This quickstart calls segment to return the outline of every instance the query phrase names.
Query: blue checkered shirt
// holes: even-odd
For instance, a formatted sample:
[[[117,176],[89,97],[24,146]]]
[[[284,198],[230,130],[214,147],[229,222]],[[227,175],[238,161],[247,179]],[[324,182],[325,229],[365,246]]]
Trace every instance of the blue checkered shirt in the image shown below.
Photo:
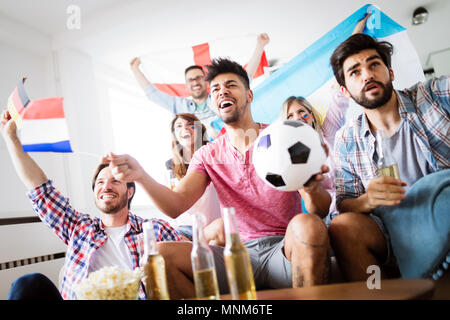
[[[408,89],[397,91],[399,113],[401,118],[409,125],[419,145],[430,165],[434,171],[450,168],[450,76],[444,76],[439,78],[433,78],[423,83],[419,83]],[[377,176],[377,166],[374,159],[375,149],[375,138],[370,129],[366,116],[362,114],[353,121],[347,124],[337,132],[334,146],[336,170],[336,203],[337,207],[344,199],[356,198],[364,194],[370,181]]]

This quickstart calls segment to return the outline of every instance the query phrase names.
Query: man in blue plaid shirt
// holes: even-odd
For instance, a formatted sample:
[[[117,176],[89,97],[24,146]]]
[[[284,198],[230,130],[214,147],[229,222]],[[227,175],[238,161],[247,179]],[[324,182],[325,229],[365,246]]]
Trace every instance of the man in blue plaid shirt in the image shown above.
[[[401,91],[393,90],[394,73],[391,67],[392,44],[385,42],[379,42],[366,34],[355,34],[342,43],[332,54],[331,63],[336,79],[345,95],[354,99],[365,111],[353,121],[347,124],[336,134],[335,143],[336,179],[336,206],[342,214],[333,219],[329,230],[331,241],[344,276],[350,281],[362,281],[368,279],[367,268],[372,265],[383,265],[382,276],[388,276],[400,273],[404,278],[440,276],[439,266],[448,267],[445,261],[450,249],[450,169],[450,119],[450,78],[445,76],[417,84],[410,88]],[[377,130],[383,130],[388,138],[387,143],[398,166],[401,179],[378,175],[377,162],[381,151],[377,149],[376,136]],[[395,273],[384,273],[389,269]]]
[[[48,179],[43,171],[29,155],[23,151],[21,143],[17,135],[15,122],[11,120],[9,113],[6,109],[1,115],[1,130],[17,173],[25,185],[30,191],[28,195],[32,202],[34,210],[45,224],[68,246],[65,262],[60,294],[48,278],[40,274],[31,274],[17,279],[10,290],[9,299],[62,299],[76,299],[73,287],[92,272],[108,266],[118,266],[123,269],[133,270],[139,267],[144,252],[142,225],[144,220],[129,211],[131,201],[135,192],[135,182],[128,183],[119,181],[113,177],[110,167],[106,164],[100,164],[97,168],[92,183],[92,187],[95,197],[95,203],[101,214],[100,218],[81,213],[72,208],[68,201],[53,185],[52,181]],[[152,219],[157,241],[182,241],[181,236],[165,221],[157,219]],[[145,298],[144,289],[141,284],[139,295],[140,299]]]

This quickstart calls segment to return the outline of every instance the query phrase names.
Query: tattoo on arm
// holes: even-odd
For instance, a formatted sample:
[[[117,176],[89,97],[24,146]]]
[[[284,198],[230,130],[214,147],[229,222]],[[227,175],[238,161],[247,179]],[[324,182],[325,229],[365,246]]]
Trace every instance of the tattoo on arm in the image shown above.
[[[304,277],[299,266],[297,266],[294,271],[293,278],[293,287],[303,287],[305,282]]]

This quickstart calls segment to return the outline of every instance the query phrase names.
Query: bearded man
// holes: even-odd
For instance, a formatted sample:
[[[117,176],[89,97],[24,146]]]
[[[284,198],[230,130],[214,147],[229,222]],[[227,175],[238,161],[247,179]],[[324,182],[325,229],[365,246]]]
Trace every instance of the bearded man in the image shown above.
[[[68,246],[60,291],[44,275],[36,273],[25,275],[14,282],[9,293],[8,299],[17,300],[28,299],[76,299],[73,286],[85,278],[91,273],[108,266],[118,266],[123,269],[133,270],[139,266],[144,253],[142,224],[145,220],[129,212],[131,202],[136,188],[134,182],[122,182],[115,179],[112,174],[112,170],[108,165],[100,164],[96,169],[92,184],[96,206],[100,211],[100,218],[76,211],[69,203],[68,199],[59,192],[43,171],[31,157],[23,151],[22,145],[17,135],[16,125],[6,109],[1,115],[1,131],[6,143],[8,150],[17,173],[24,184],[29,191],[28,195],[32,203],[33,209],[42,221]],[[165,221],[157,219],[152,219],[157,241],[182,241],[181,236]],[[139,297],[143,299],[145,295],[144,289],[141,284]]]
[[[443,272],[438,270],[441,265],[446,269],[446,258],[450,249],[450,217],[448,210],[450,203],[450,118],[450,78],[446,76],[432,79],[401,91],[393,90],[394,72],[391,66],[392,45],[387,42],[380,42],[367,35],[359,33],[352,36],[337,47],[331,58],[331,65],[342,92],[361,106],[364,112],[340,130],[335,136],[336,186],[336,205],[341,214],[332,221],[329,231],[331,242],[341,269],[348,281],[366,281],[368,266],[380,265],[382,277],[398,276],[398,270],[403,278],[435,277]],[[376,139],[378,130],[383,130],[387,136],[386,145],[397,164],[400,178],[381,176],[377,163],[382,154]]]

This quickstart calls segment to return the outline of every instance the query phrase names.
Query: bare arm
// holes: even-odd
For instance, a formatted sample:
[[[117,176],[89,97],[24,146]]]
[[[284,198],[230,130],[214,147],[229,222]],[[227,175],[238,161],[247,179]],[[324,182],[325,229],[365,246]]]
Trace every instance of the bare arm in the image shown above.
[[[331,197],[329,193],[324,189],[321,183],[324,179],[323,174],[317,174],[313,182],[312,181],[306,186],[300,189],[299,192],[303,199],[305,204],[305,208],[306,208],[308,212],[316,214],[323,219],[329,212],[329,208],[331,203]],[[322,168],[322,173],[327,173],[329,169],[325,164]]]
[[[263,52],[266,45],[270,42],[270,38],[269,37],[266,33],[263,33],[258,35],[257,39],[257,43],[254,52],[247,65],[246,70],[249,76],[253,77],[259,65],[261,58]]]
[[[4,110],[1,116],[1,131],[11,158],[15,169],[19,177],[28,190],[34,189],[48,180],[47,177],[43,171],[37,164],[27,153],[23,151],[22,145],[17,135],[17,131],[15,122],[11,118],[8,111]]]
[[[176,218],[191,207],[203,194],[207,186],[207,178],[203,175],[194,171],[184,177],[173,191],[169,188],[155,181],[149,174],[145,172],[136,159],[128,155],[116,155],[111,153],[102,159],[104,163],[109,163],[113,174],[117,180],[129,182],[136,181],[143,188],[159,209],[171,218]]]
[[[368,13],[367,13],[365,17],[359,21],[358,22],[353,31],[352,34],[362,33],[366,24],[367,21],[371,14],[370,12]]]
[[[390,206],[399,204],[406,196],[404,186],[406,186],[406,182],[390,177],[379,177],[372,179],[368,186],[366,193],[357,198],[343,200],[338,206],[339,212],[353,212],[368,213],[383,205]]]
[[[151,82],[147,79],[143,73],[140,68],[141,62],[140,58],[136,57],[130,62],[130,66],[134,76],[142,88],[143,89],[145,89],[151,85]]]

